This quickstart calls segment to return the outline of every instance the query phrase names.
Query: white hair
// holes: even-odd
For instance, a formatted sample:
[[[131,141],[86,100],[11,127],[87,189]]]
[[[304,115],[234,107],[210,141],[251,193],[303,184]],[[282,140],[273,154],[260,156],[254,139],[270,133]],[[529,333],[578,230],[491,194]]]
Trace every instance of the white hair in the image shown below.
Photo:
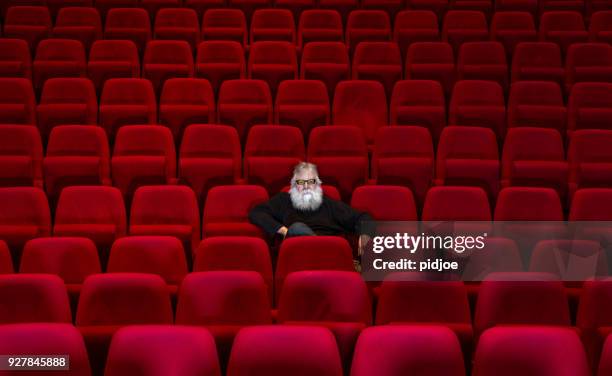
[[[299,210],[310,211],[315,211],[320,207],[323,201],[323,191],[321,187],[321,181],[318,176],[317,168],[315,164],[304,162],[300,162],[294,169],[291,181],[291,187],[289,191],[291,201],[294,207]],[[298,190],[296,181],[297,179],[297,175],[304,171],[310,171],[314,173],[317,184],[312,187],[305,188],[300,191]]]
[[[317,184],[319,185],[323,184],[318,175],[318,170],[316,165],[312,163],[306,162],[300,162],[294,167],[293,174],[291,181],[291,186],[292,188],[296,186],[297,175],[301,172],[305,171],[309,171],[313,172],[316,177]]]

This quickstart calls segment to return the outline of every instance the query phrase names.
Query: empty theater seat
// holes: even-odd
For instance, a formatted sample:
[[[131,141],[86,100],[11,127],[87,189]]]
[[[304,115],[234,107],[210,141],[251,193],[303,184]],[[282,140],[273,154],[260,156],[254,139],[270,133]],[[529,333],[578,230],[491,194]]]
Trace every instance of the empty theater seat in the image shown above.
[[[204,14],[202,24],[202,40],[229,40],[238,42],[245,48],[247,44],[247,24],[244,13],[239,9],[209,9]]]
[[[300,130],[294,127],[274,125],[258,125],[251,128],[248,135],[244,155],[244,175],[248,184],[260,185],[266,188],[271,195],[278,193],[291,179],[293,172],[293,167],[306,158],[304,138]]]
[[[491,23],[491,30],[490,34],[491,40],[495,40],[503,44],[506,54],[511,58],[518,43],[525,42],[533,42],[537,40],[537,34],[533,17],[529,12],[521,11],[504,11],[502,12],[496,12],[493,16]]]
[[[139,186],[157,184],[176,184],[176,155],[175,146],[170,130],[164,126],[142,125],[135,125],[120,128],[118,132],[111,161],[113,183],[125,195],[129,197]]]
[[[291,125],[300,129],[305,139],[307,139],[313,127],[329,124],[330,120],[330,107],[328,93],[324,83],[317,80],[287,80],[280,83],[276,97],[275,108],[275,123],[283,125]]]
[[[352,376],[364,376],[374,374],[389,376],[393,375],[397,372],[407,372],[418,369],[426,369],[428,373],[452,376],[461,376],[465,374],[461,348],[454,333],[449,329],[435,325],[421,325],[419,326],[383,326],[368,328],[362,332],[356,344],[351,371]]]
[[[203,41],[198,47],[196,62],[196,75],[209,80],[215,92],[218,92],[223,81],[234,79],[241,79],[246,78],[246,65],[243,48],[238,42],[232,41]]]
[[[588,34],[586,30],[583,18],[581,13],[573,11],[553,11],[542,14],[540,19],[539,34],[539,40],[557,43],[565,54],[572,43],[586,42],[588,39]]]
[[[608,146],[612,140],[612,132],[604,130],[581,130],[572,133],[568,150],[569,176],[569,186],[570,194],[572,194],[578,189],[592,187],[612,187],[612,154]]]
[[[269,87],[265,80],[232,80],[224,81],[219,91],[218,108],[218,119],[221,124],[225,124],[233,126],[238,132],[241,142],[245,142],[248,131],[252,125],[259,124],[271,124],[273,119],[272,98]]]
[[[453,125],[474,126],[489,128],[495,132],[498,138],[503,138],[506,131],[506,113],[504,93],[502,88],[497,82],[473,80],[458,81],[454,88],[451,99],[449,109],[449,124]]]
[[[553,81],[562,84],[564,76],[564,70],[562,66],[561,51],[558,45],[548,42],[524,42],[518,44],[515,49],[512,62],[511,73],[511,82],[530,80],[533,81]]]
[[[214,125],[194,124],[185,129],[180,150],[179,161],[179,180],[189,185],[194,191],[199,201],[202,202],[209,188],[218,185],[230,185],[236,183],[241,175],[241,147],[237,132],[234,128],[221,125]]]
[[[444,92],[442,87],[439,82],[426,80],[404,80],[396,83],[391,97],[390,110],[390,124],[421,126],[427,128],[432,135],[434,139],[438,140],[442,130],[446,125],[446,109]]]
[[[85,51],[81,42],[67,39],[47,39],[41,41],[36,50],[36,55],[33,64],[33,83],[35,90],[39,91],[48,79],[56,77],[85,77],[86,71],[86,62]]]
[[[61,193],[55,214],[55,223],[53,231],[54,236],[73,236],[89,238],[96,243],[101,256],[101,260],[105,261],[110,247],[115,240],[127,235],[126,209],[120,191],[114,187],[82,186],[64,188]]]
[[[423,209],[422,218],[423,221],[491,221],[491,211],[486,191],[478,187],[468,187],[446,186],[444,187],[432,187],[427,193]]]
[[[110,185],[110,156],[108,142],[105,132],[102,128],[95,126],[66,125],[55,127],[51,132],[48,143],[46,155],[43,162],[45,177],[45,188],[50,198],[57,198],[61,190],[66,186],[79,185]]]
[[[360,42],[367,41],[385,41],[390,40],[391,34],[391,25],[389,17],[387,13],[381,10],[355,10],[350,13],[346,25],[346,34],[345,38],[347,47],[352,52]]]
[[[499,162],[498,147],[494,133],[489,129],[477,127],[453,126],[444,129],[440,138],[436,159],[436,185],[452,185],[477,186],[483,188],[491,198],[496,197],[499,187],[500,166]]]
[[[319,80],[326,84],[330,99],[332,98],[336,87],[340,81],[346,80],[350,80],[350,65],[348,53],[343,43],[339,42],[309,42],[304,48],[302,53],[300,79]]]
[[[47,138],[53,128],[59,125],[68,125],[72,124],[89,125],[97,125],[98,105],[97,98],[94,86],[89,79],[83,78],[51,78],[44,83],[40,103],[37,108],[38,126],[43,138]]]
[[[0,77],[21,77],[31,79],[32,75],[32,61],[29,48],[26,41],[19,39],[7,39],[0,39]]]
[[[612,82],[612,46],[604,43],[575,43],[569,47],[566,59],[566,92],[569,93],[574,83],[581,82]]]
[[[155,40],[147,43],[143,61],[143,77],[151,81],[157,94],[160,93],[165,81],[171,78],[184,77],[193,77],[194,73],[194,63],[191,49],[188,43],[184,41]]]
[[[568,131],[570,134],[574,131],[582,129],[612,129],[610,121],[612,118],[612,111],[609,104],[612,103],[612,83],[588,82],[574,84],[568,100]]]
[[[567,194],[568,169],[561,135],[557,130],[551,129],[524,127],[510,129],[507,134],[504,145],[502,159],[502,186],[533,186],[554,188],[561,198]]]
[[[344,38],[342,20],[340,15],[337,11],[328,9],[309,9],[302,12],[299,19],[298,32],[298,48],[303,49],[307,43],[318,41],[331,41],[342,42]]]
[[[426,193],[430,186],[433,175],[434,152],[431,136],[425,128],[409,126],[393,126],[391,127],[382,127],[378,130],[372,158],[372,178],[380,185],[402,185],[410,188],[419,206],[421,206]]]
[[[251,185],[236,185],[234,186],[218,186],[210,189],[206,198],[204,207],[202,237],[203,239],[208,237],[230,235],[253,236],[262,237],[262,230],[249,222],[248,215],[250,210],[255,206],[268,200],[268,196],[267,191],[263,187]]]
[[[151,372],[158,372],[165,374],[176,372],[191,372],[205,376],[220,376],[219,365],[214,339],[208,331],[202,328],[192,327],[182,327],[155,325],[133,326],[120,329],[113,337],[109,350],[105,371],[105,375],[112,376],[126,376],[138,372],[144,373]]]
[[[136,78],[140,77],[140,62],[136,45],[132,42],[128,40],[100,40],[93,43],[90,52],[87,70],[89,77],[95,85],[97,91],[100,92],[108,79],[115,78]]]
[[[185,186],[145,186],[138,189],[134,195],[130,212],[130,225],[129,229],[130,235],[160,235],[173,236],[181,240],[185,246],[185,251],[190,250],[194,254],[200,240],[200,215],[196,198],[192,190]]]
[[[298,67],[296,53],[294,44],[289,42],[277,41],[260,41],[252,44],[250,52],[247,70],[248,70],[248,77],[252,79],[259,79],[264,80],[268,84],[273,95],[275,95],[279,83],[285,80],[298,78]]]
[[[104,33],[104,39],[127,40],[134,42],[140,51],[144,51],[146,44],[152,38],[151,23],[148,13],[144,9],[136,8],[117,8],[109,10],[106,19]]]
[[[453,51],[450,44],[442,42],[414,42],[408,49],[406,58],[405,77],[408,80],[432,80],[437,81],[443,86],[445,94],[449,95],[453,88],[455,80],[455,61]]]
[[[204,79],[182,78],[170,78],[165,83],[160,97],[159,116],[160,123],[168,126],[171,130],[174,138],[177,142],[181,140],[183,132],[188,125],[200,123],[214,123],[216,119],[216,108],[213,90],[209,82]]]
[[[569,217],[569,221],[610,221],[611,219],[609,205],[612,194],[612,190],[608,188],[584,188],[576,191],[572,201],[572,205],[570,210]]]
[[[526,187],[509,187],[501,190],[498,197],[494,217],[496,221],[563,221],[563,214],[561,204],[558,194],[552,188]]]
[[[458,56],[457,65],[457,80],[485,80],[494,81],[500,84],[502,88],[506,92],[508,85],[508,70],[505,51],[503,45],[498,42],[486,41],[488,42],[467,42],[461,45]]]
[[[261,376],[273,373],[279,374],[314,373],[320,376],[339,376],[343,374],[341,361],[333,334],[326,328],[290,326],[258,326],[244,329],[236,336],[227,372],[228,376]],[[258,348],[257,355],[252,351]]]
[[[484,14],[482,12],[470,10],[449,10],[444,17],[441,37],[442,41],[450,43],[456,54],[460,47],[464,42],[479,41],[487,40],[489,35],[487,21]]]
[[[612,18],[612,11],[600,11],[593,14],[590,21],[589,28],[589,40],[592,42],[604,42],[608,43],[612,42],[612,27],[610,21]]]
[[[401,52],[401,56],[405,57],[409,46],[413,43],[418,42],[434,42],[440,39],[438,20],[437,16],[433,12],[425,10],[405,10],[398,13],[395,18],[393,33],[393,39],[398,45]]]
[[[35,51],[38,44],[41,40],[47,38],[52,26],[52,22],[48,8],[43,6],[15,6],[9,8],[6,13],[4,21],[4,30],[3,37],[22,39],[26,41],[31,51]]]
[[[564,136],[566,132],[567,122],[567,113],[561,88],[557,83],[544,81],[520,81],[512,84],[510,90],[508,102],[507,116],[507,124],[509,129],[516,127],[539,127],[556,129]]]
[[[178,8],[159,9],[155,18],[154,29],[154,38],[160,40],[180,40],[188,42],[192,50],[196,49],[200,41],[200,25],[197,13],[192,9]]]
[[[36,115],[35,110],[36,102],[32,85],[30,80],[26,78],[0,78],[0,124],[23,124],[36,125]]]
[[[609,299],[612,285],[609,278],[598,280],[593,280],[585,281],[583,286],[577,313],[576,325],[581,332],[587,356],[592,367],[596,368],[599,363],[600,358],[604,364],[609,362],[606,349],[610,345],[604,345],[607,337],[610,332],[610,325],[608,313],[610,312]],[[605,349],[602,354],[602,347]],[[599,247],[599,243],[595,244]]]
[[[353,55],[352,78],[360,80],[374,80],[378,81],[384,86],[385,90],[386,96],[390,97],[394,86],[397,81],[401,80],[403,71],[402,60],[399,49],[396,43],[392,42],[362,42],[356,48]]]
[[[289,10],[283,9],[258,9],[253,14],[250,25],[250,44],[259,41],[286,41],[295,44],[296,38],[295,25],[293,15]]]
[[[317,165],[321,180],[338,188],[343,200],[348,201],[354,188],[365,183],[368,178],[368,152],[365,138],[361,129],[353,126],[331,126],[329,127],[317,127],[311,131],[307,151],[308,161]]]
[[[355,189],[351,198],[351,207],[359,211],[366,212],[375,220],[380,221],[417,221],[417,212],[412,192],[409,188],[400,186],[372,185],[374,186],[362,186]]]
[[[99,125],[103,127],[112,140],[119,129],[122,125],[142,124],[157,124],[157,107],[155,94],[151,82],[145,79],[131,78],[114,78],[106,81],[100,100],[99,117]]]
[[[0,125],[0,186],[4,187],[25,186],[33,186],[42,188],[43,184],[42,157],[42,145],[40,136],[38,131],[35,126],[13,125]]]
[[[52,37],[57,38],[75,39],[81,41],[87,51],[90,47],[96,40],[102,39],[102,24],[99,12],[95,8],[87,7],[66,7],[59,10],[55,24],[51,33]]]

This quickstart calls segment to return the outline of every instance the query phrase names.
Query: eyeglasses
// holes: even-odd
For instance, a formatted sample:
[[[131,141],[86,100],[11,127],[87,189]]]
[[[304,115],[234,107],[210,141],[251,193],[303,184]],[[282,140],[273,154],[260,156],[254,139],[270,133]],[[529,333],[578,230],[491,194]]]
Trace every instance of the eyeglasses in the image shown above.
[[[311,185],[315,185],[317,183],[317,179],[309,179],[305,180],[299,179],[300,180],[295,180],[295,183],[300,186],[303,186],[307,184]]]

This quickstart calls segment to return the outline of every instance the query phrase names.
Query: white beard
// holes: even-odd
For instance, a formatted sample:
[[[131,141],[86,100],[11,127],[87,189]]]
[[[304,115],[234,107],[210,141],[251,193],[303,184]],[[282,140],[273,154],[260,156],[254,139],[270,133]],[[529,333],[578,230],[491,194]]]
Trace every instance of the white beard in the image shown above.
[[[323,192],[321,186],[317,186],[313,189],[306,189],[301,192],[300,193],[296,187],[292,187],[289,191],[290,196],[292,203],[295,208],[299,210],[310,211],[314,211],[318,209],[321,205],[323,201]]]

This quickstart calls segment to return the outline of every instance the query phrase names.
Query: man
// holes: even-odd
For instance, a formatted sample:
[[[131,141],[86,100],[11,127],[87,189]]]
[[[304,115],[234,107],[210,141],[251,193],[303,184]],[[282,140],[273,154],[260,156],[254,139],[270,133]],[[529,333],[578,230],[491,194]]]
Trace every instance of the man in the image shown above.
[[[284,238],[294,236],[325,235],[360,234],[359,243],[359,255],[370,237],[364,227],[365,222],[372,221],[371,217],[366,213],[356,211],[347,204],[324,196],[321,186],[322,182],[319,178],[316,165],[301,161],[294,169],[289,192],[280,192],[268,201],[253,208],[249,214],[250,221],[261,228],[270,235],[278,234]]]

